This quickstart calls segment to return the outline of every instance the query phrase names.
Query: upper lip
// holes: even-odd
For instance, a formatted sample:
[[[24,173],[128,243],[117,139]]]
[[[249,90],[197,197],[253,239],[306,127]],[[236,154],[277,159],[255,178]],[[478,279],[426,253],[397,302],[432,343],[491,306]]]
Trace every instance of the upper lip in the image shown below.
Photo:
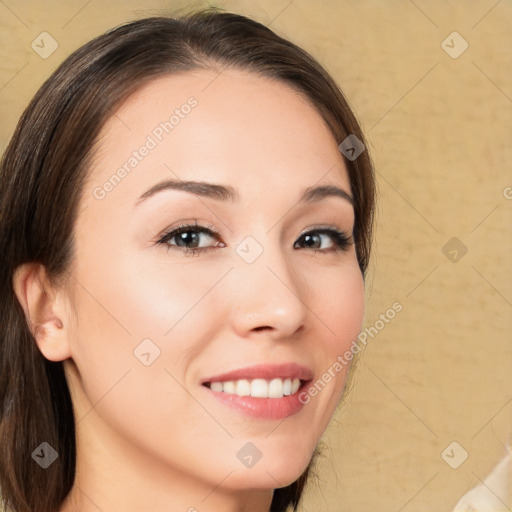
[[[312,379],[313,375],[312,371],[305,367],[292,362],[278,364],[261,364],[238,369],[231,371],[206,378],[201,381],[202,384],[214,382],[221,382],[238,380],[243,379],[255,379],[259,378],[269,380],[276,378],[287,379],[285,378],[296,379],[306,381]]]

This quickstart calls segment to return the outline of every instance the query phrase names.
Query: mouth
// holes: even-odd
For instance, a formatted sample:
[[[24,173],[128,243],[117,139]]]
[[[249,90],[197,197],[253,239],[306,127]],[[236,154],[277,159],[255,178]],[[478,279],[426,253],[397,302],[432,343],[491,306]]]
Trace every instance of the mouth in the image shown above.
[[[293,362],[277,364],[262,364],[241,368],[206,378],[201,381],[202,386],[211,399],[244,415],[262,420],[271,421],[279,420],[299,414],[308,402],[301,399],[303,393],[307,392],[313,381],[314,372],[306,367]]]
[[[203,383],[204,386],[216,392],[243,397],[249,396],[255,398],[266,398],[277,399],[296,394],[310,382],[310,379],[286,378],[274,378],[269,380],[260,378],[250,380],[246,379],[206,382]]]

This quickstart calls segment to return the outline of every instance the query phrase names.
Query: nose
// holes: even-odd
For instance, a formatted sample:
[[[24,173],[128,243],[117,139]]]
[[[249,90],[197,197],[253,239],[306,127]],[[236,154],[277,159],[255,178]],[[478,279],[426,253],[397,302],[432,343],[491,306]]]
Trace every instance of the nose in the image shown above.
[[[288,339],[304,327],[309,309],[304,301],[307,288],[305,283],[301,282],[299,270],[294,268],[282,249],[278,247],[271,249],[267,247],[259,257],[253,263],[248,263],[240,258],[236,263],[235,268],[230,274],[232,288],[231,305],[231,324],[237,335],[241,337],[246,337],[261,331],[263,337],[275,340]]]

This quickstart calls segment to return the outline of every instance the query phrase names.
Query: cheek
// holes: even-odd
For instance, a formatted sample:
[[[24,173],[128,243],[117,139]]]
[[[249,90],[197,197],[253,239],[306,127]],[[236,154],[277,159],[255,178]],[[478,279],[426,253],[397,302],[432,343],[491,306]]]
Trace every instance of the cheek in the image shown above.
[[[123,258],[112,271],[112,278],[118,289],[114,292],[115,302],[112,306],[117,309],[132,333],[139,338],[153,337],[169,339],[175,330],[180,330],[185,324],[190,324],[196,310],[201,309],[202,319],[215,318],[215,306],[207,310],[200,305],[202,299],[212,291],[216,284],[229,269],[229,265],[225,264],[206,265],[198,261],[198,257],[167,254],[165,247],[155,247],[136,255],[133,259]]]
[[[182,382],[187,363],[198,348],[204,334],[217,325],[221,304],[227,304],[228,297],[213,301],[207,296],[230,267],[199,265],[197,260],[191,257],[187,263],[176,264],[170,255],[166,258],[166,248],[152,248],[146,251],[121,250],[119,245],[110,247],[107,242],[101,245],[102,251],[81,260],[74,270],[77,281],[85,285],[78,287],[77,306],[78,325],[72,348],[72,355],[83,378],[83,384],[91,402],[95,402],[120,378],[130,369],[149,368],[142,365],[148,360],[162,371],[167,367]],[[154,372],[147,371],[139,376],[149,392],[152,385],[156,389],[162,389]],[[163,378],[169,383],[170,376],[166,373]]]
[[[328,333],[325,339],[325,351],[333,356],[338,355],[347,348],[358,335],[361,329],[364,315],[364,282],[358,266],[352,264],[347,266],[343,266],[330,272],[325,272],[322,277],[317,276],[309,287],[312,292],[310,307],[324,328],[324,332]]]
[[[318,334],[317,343],[315,348],[318,373],[312,387],[304,398],[310,404],[313,418],[312,423],[320,433],[324,430],[342,396],[347,376],[353,356],[352,350],[362,327],[364,312],[364,283],[362,275],[357,264],[338,267],[331,272],[325,272],[316,278],[310,301],[307,302],[315,319],[316,330]]]
[[[102,253],[96,253],[89,259],[84,258],[84,262],[76,271],[77,279],[86,284],[82,291],[79,310],[85,327],[96,327],[102,334],[99,338],[108,338],[129,337],[128,345],[147,338],[161,339],[170,336],[171,331],[182,324],[204,296],[212,289],[226,271],[218,266],[202,265],[193,257],[184,257],[180,255],[167,254],[165,247],[153,247],[135,251],[132,247],[121,248],[119,244],[103,247]],[[94,333],[93,339],[97,338],[98,333]]]
[[[77,387],[81,388],[76,410],[78,419],[84,418],[84,428],[89,424],[111,436],[111,429],[156,458],[163,457],[182,465],[184,471],[191,458],[190,447],[195,446],[204,433],[208,418],[204,411],[190,396],[182,386],[188,365],[202,339],[199,332],[198,313],[206,325],[214,322],[204,316],[216,314],[198,302],[216,280],[210,271],[210,281],[205,282],[192,272],[173,271],[168,267],[160,272],[157,265],[139,265],[136,259],[118,258],[115,265],[102,266],[102,272],[89,274],[87,281],[77,273],[77,279],[87,284],[87,291],[81,289],[77,295],[78,328],[74,337],[72,356],[80,374]],[[195,465],[199,466],[200,452],[194,451]],[[99,415],[103,422],[96,421]],[[213,307],[210,300],[209,309]]]

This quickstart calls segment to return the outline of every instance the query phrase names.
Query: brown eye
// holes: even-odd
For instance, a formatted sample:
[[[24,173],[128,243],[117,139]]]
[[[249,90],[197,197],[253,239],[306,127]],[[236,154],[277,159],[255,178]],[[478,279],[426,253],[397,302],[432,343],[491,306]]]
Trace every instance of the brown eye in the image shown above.
[[[307,248],[322,252],[326,252],[346,250],[353,242],[349,236],[345,233],[334,228],[323,228],[304,233],[295,244],[302,240],[306,247]],[[322,243],[326,238],[331,240],[330,246],[322,248]],[[293,246],[297,249],[296,245]]]
[[[165,233],[156,243],[165,245],[170,249],[180,250],[186,253],[191,252],[194,254],[216,247],[223,247],[226,245],[221,242],[212,246],[211,241],[220,237],[209,227],[194,224],[190,225],[182,225]]]

